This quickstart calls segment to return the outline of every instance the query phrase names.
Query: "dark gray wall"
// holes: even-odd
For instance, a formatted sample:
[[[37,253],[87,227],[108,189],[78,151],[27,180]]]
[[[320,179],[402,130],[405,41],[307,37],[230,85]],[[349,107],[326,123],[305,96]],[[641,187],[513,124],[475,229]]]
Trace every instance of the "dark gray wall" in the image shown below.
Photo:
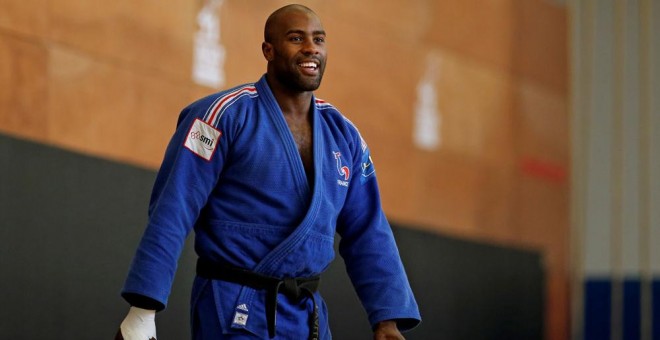
[[[128,308],[119,295],[124,277],[145,223],[148,200],[155,172],[84,156],[0,135],[0,293],[0,339],[111,339]],[[395,225],[395,235],[424,319],[420,327],[406,335],[408,339],[541,339],[543,314],[543,275],[539,255],[532,252],[497,247],[438,236]],[[366,316],[346,278],[341,259],[336,259],[323,278],[321,288],[331,312],[331,325],[335,339],[370,339],[370,331]],[[168,309],[157,317],[159,340],[188,339],[188,298],[195,258],[189,239],[181,259]]]
[[[151,171],[143,170],[0,136],[0,276],[0,339],[90,339],[111,338],[127,311],[127,305],[118,295],[146,220],[146,208],[155,174]],[[181,260],[181,271],[177,278],[170,308],[161,317],[163,339],[184,339],[188,338],[187,317],[187,304],[193,257],[189,248]]]

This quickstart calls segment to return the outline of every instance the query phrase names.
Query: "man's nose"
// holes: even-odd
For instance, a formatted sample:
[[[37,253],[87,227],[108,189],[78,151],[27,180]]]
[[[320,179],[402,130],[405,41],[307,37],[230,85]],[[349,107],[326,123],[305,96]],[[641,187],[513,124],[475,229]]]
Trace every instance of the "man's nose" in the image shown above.
[[[319,47],[315,42],[313,38],[309,38],[304,40],[302,48],[302,52],[308,55],[313,54],[318,54],[319,52]]]

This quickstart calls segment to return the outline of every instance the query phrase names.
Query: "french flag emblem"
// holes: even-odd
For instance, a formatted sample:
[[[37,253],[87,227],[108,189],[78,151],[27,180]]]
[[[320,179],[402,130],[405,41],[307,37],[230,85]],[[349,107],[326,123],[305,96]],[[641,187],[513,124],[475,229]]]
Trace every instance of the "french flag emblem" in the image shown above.
[[[347,182],[350,177],[350,170],[347,166],[343,166],[342,164],[341,157],[341,153],[339,152],[335,152],[333,151],[334,156],[336,160],[336,164],[338,172],[342,177],[343,175],[345,182],[346,180]]]

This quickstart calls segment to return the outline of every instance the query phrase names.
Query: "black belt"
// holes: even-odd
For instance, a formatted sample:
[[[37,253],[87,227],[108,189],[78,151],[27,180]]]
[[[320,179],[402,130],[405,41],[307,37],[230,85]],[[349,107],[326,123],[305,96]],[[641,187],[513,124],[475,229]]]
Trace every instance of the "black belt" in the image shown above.
[[[286,278],[282,279],[264,275],[251,271],[221,263],[213,263],[205,259],[199,258],[196,265],[197,274],[201,277],[209,279],[214,279],[236,283],[253,288],[266,290],[266,299],[265,303],[269,337],[274,338],[275,333],[277,302],[278,293],[281,293],[291,298],[298,300],[305,296],[311,298],[313,302],[313,311],[310,320],[310,340],[319,340],[319,324],[318,307],[315,299],[313,293],[317,291],[320,280],[320,276],[305,278]]]

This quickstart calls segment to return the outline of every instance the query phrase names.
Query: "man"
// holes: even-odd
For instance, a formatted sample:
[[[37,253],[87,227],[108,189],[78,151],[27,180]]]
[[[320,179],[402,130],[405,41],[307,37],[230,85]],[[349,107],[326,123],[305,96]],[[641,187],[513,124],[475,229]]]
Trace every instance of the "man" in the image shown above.
[[[128,340],[145,340],[156,337],[154,318],[156,311],[165,308],[184,239],[192,228],[196,231],[195,248],[199,256],[191,303],[191,326],[194,339],[331,339],[326,306],[318,291],[319,276],[334,258],[333,240],[336,232],[341,236],[339,250],[345,261],[350,278],[367,312],[376,339],[403,339],[400,331],[411,329],[420,322],[420,315],[402,265],[390,227],[382,211],[374,168],[367,145],[355,127],[330,104],[314,97],[313,91],[319,88],[326,64],[326,34],[317,15],[309,8],[299,5],[289,5],[275,11],[266,22],[262,52],[267,61],[267,73],[256,83],[243,85],[199,100],[183,110],[155,183],[149,210],[149,222],[131,266],[122,295],[132,306],[118,333]]]

